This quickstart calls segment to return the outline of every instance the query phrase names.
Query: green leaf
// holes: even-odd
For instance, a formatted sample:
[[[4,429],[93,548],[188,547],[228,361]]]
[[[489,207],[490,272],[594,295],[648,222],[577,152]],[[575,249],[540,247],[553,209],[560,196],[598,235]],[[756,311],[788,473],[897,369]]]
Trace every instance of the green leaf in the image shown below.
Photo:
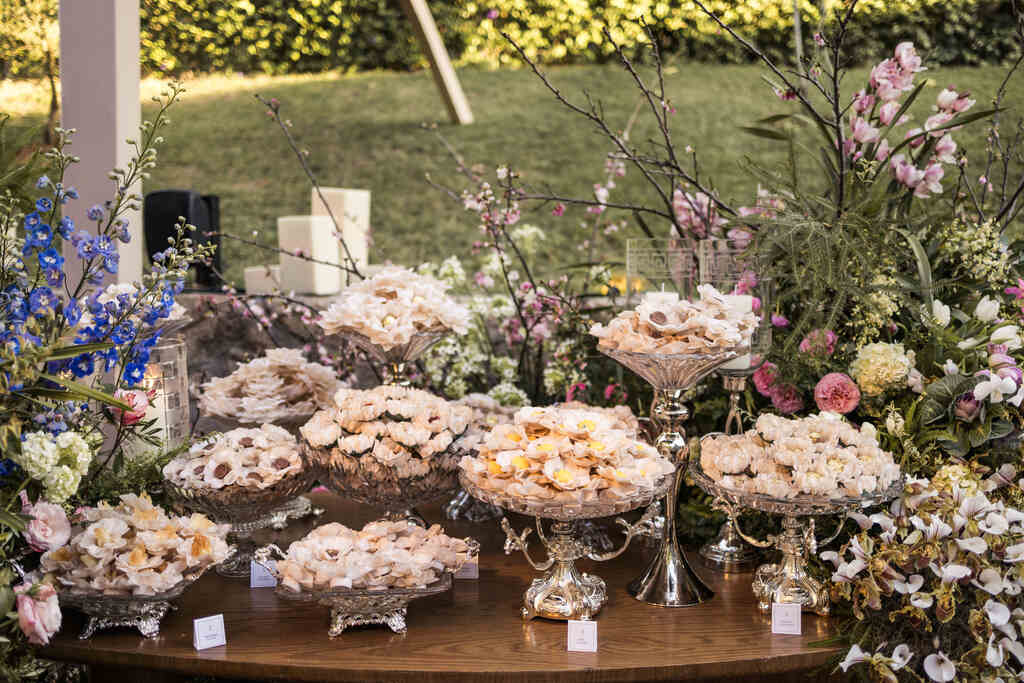
[[[983,422],[980,421],[972,425],[966,432],[966,436],[970,444],[971,448],[977,448],[981,446],[989,440],[992,432],[991,425],[991,416]]]
[[[28,520],[25,516],[0,509],[0,525],[3,525],[19,533],[25,530]]]
[[[992,420],[991,431],[988,439],[992,440],[1000,439],[1010,434],[1014,429],[1012,423],[999,419]]]
[[[58,360],[74,358],[82,354],[105,350],[114,347],[113,342],[103,342],[101,343],[96,343],[76,345],[58,348],[50,352],[46,357],[47,360]]]
[[[788,114],[776,114],[760,119],[756,120],[755,123],[762,124],[771,124],[783,121],[791,118],[795,118],[794,115]]]
[[[85,385],[58,376],[45,373],[41,373],[40,377],[61,385],[66,387],[70,392],[82,397],[98,401],[107,405],[118,408],[124,411],[131,410],[130,406],[116,399],[110,395],[93,389]]]
[[[768,139],[780,141],[789,141],[791,136],[784,133],[771,129],[752,126],[739,126],[740,129],[752,135]]]
[[[916,259],[921,288],[921,292],[930,313],[933,300],[933,287],[932,272],[929,260],[926,252],[923,246],[916,236],[905,230],[899,228],[895,228],[896,232],[903,236],[911,247]]]
[[[948,375],[928,385],[925,390],[925,396],[920,405],[919,416],[921,424],[929,424],[947,415],[955,399],[964,393],[973,389],[980,379],[975,377],[965,377],[961,375]]]

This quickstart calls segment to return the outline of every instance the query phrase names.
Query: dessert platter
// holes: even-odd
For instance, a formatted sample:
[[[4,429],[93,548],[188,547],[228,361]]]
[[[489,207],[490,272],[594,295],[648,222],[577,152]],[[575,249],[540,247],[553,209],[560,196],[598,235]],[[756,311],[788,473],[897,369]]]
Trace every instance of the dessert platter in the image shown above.
[[[278,580],[277,594],[285,599],[316,603],[330,608],[329,636],[335,637],[355,625],[384,624],[397,633],[405,632],[407,607],[412,600],[446,591],[452,587],[452,576],[467,562],[476,558],[480,546],[475,540],[450,538],[436,525],[427,529],[405,520],[371,522],[356,532],[336,522],[322,525],[289,546],[286,552],[272,544],[257,550],[256,557]]]
[[[59,602],[85,612],[89,619],[79,637],[86,640],[98,630],[121,626],[136,627],[143,636],[150,638],[158,635],[161,621],[177,598],[208,569],[227,560],[234,552],[226,540],[228,526],[217,524],[200,514],[183,517],[172,516],[145,496],[122,495],[117,506],[102,504],[93,508],[82,508],[68,544],[41,555],[40,571],[57,585]]]

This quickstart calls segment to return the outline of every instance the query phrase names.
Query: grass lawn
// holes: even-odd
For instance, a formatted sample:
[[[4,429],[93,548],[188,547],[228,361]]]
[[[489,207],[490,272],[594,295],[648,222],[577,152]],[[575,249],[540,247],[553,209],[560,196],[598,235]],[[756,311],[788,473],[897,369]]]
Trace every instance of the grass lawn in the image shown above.
[[[249,78],[214,76],[191,80],[183,103],[174,112],[159,163],[145,189],[192,188],[221,196],[223,230],[276,244],[276,216],[309,213],[309,190],[305,177],[278,130],[251,95],[256,92],[278,98],[322,185],[372,189],[373,261],[389,260],[412,265],[453,255],[470,258],[471,244],[478,234],[471,214],[424,182],[427,172],[438,182],[459,182],[450,158],[423,122],[448,121],[429,72]],[[439,129],[471,162],[493,167],[504,163],[521,171],[528,182],[571,195],[585,195],[603,176],[603,161],[611,145],[586,121],[562,108],[529,70],[488,71],[467,69],[459,72],[477,122],[460,128],[443,123]],[[704,177],[734,206],[752,203],[757,183],[741,166],[745,157],[763,162],[782,161],[782,146],[743,133],[736,127],[794,107],[775,98],[761,81],[760,67],[680,64],[670,69],[667,85],[675,108],[674,137],[680,147],[690,143],[698,152]],[[559,67],[549,73],[562,92],[579,102],[585,89],[602,102],[608,119],[624,126],[638,99],[627,74],[615,66]],[[971,90],[980,107],[986,107],[1004,74],[1002,67],[936,69],[922,74],[934,80],[913,112],[921,122],[941,87],[951,83]],[[571,209],[559,220],[545,211],[526,211],[523,219],[547,229],[550,263],[580,260],[575,248],[590,233],[579,228],[585,213]],[[228,242],[223,251],[228,274],[241,285],[241,267],[277,260],[253,247]],[[3,95],[16,85],[0,83],[0,111],[16,102],[19,125],[42,119],[42,101],[27,94],[14,98]],[[983,158],[984,127],[978,125],[954,134],[960,146],[974,151],[976,174]],[[615,189],[612,198],[642,200],[648,193],[634,170]],[[1005,105],[1024,115],[1024,76],[1018,74]],[[632,224],[602,249],[606,257],[623,258],[622,238],[642,234]],[[646,140],[656,133],[649,117],[641,117],[633,131],[633,140]],[[864,82],[868,71],[861,69],[848,75],[850,90]]]

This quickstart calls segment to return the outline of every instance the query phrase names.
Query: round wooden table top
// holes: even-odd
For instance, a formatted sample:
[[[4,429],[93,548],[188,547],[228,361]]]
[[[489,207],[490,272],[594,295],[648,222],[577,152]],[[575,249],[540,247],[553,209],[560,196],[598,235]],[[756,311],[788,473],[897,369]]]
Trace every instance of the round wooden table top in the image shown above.
[[[406,634],[397,634],[382,626],[353,628],[334,639],[328,638],[328,608],[276,598],[273,589],[250,589],[245,581],[225,579],[209,572],[177,601],[178,609],[165,616],[158,637],[149,640],[126,628],[101,631],[88,640],[77,639],[84,621],[80,614],[66,611],[62,631],[40,654],[44,657],[93,665],[112,671],[113,667],[250,679],[282,679],[308,681],[455,681],[526,682],[705,680],[788,680],[823,667],[837,652],[809,646],[832,635],[834,625],[827,619],[805,613],[802,620],[803,636],[772,635],[769,620],[757,611],[748,574],[724,575],[693,565],[716,593],[708,603],[686,608],[661,608],[638,602],[624,588],[641,571],[648,548],[642,543],[606,564],[580,561],[580,567],[605,579],[610,599],[596,618],[599,644],[597,653],[567,652],[567,624],[540,619],[524,622],[519,615],[524,592],[536,574],[519,552],[507,556],[502,552],[503,536],[496,521],[479,524],[447,521],[443,524],[450,535],[473,536],[482,542],[479,580],[457,580],[451,592],[414,601],[408,609]],[[372,518],[374,513],[324,493],[313,493],[313,503],[327,509],[316,523],[337,520],[356,527]],[[192,619],[217,614],[224,614],[227,645],[201,651],[193,649]],[[298,522],[272,540],[283,544],[306,533],[313,523]],[[545,555],[533,533],[530,549],[535,559]],[[437,506],[423,510],[428,521],[442,520]],[[514,517],[519,530],[531,520]]]

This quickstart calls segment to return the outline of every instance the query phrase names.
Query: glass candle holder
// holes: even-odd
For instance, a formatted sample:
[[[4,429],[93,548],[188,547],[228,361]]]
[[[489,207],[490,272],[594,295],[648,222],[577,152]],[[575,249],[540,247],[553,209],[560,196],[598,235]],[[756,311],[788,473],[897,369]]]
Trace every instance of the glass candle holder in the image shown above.
[[[164,451],[177,448],[188,438],[190,431],[190,403],[188,388],[187,347],[182,337],[170,337],[159,341],[152,349],[141,386],[152,398],[144,420],[155,420],[153,427]],[[128,456],[140,455],[153,447],[141,442],[125,449]]]

